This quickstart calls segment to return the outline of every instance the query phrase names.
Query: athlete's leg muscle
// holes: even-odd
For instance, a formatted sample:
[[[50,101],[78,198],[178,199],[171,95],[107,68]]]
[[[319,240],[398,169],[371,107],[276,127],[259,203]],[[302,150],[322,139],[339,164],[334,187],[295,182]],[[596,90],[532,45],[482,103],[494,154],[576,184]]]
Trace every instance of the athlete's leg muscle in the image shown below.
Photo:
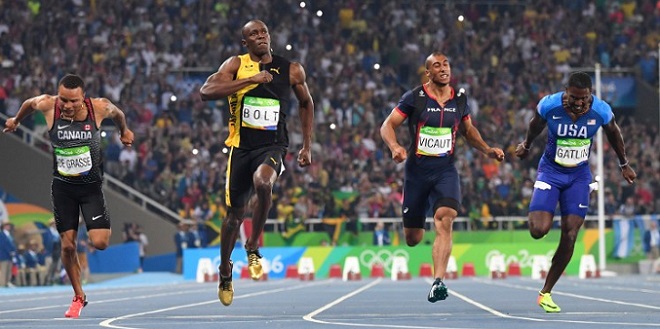
[[[444,278],[448,261],[451,254],[452,246],[452,232],[453,220],[457,215],[457,211],[449,207],[439,207],[434,214],[435,237],[433,246],[432,255],[434,266],[434,276],[437,278]]]
[[[556,251],[552,259],[552,263],[542,291],[543,293],[550,292],[564,271],[571,259],[574,251],[574,247],[577,237],[580,228],[584,222],[584,218],[576,215],[569,215],[565,216],[562,216],[561,225],[561,233],[560,242]]]
[[[404,226],[404,234],[407,245],[413,247],[411,246],[416,246],[423,238],[425,230],[422,228],[405,228]]]
[[[240,207],[229,207],[227,210],[227,216],[223,222],[221,233],[221,257],[220,274],[226,277],[230,275],[231,269],[229,262],[237,239],[240,232],[240,225],[242,224],[245,212],[245,206]]]
[[[257,197],[256,206],[253,212],[253,229],[246,245],[251,250],[258,248],[258,241],[263,229],[267,216],[269,210],[272,204],[272,189],[278,176],[276,171],[270,166],[263,164],[261,164],[253,176],[254,189]]]
[[[531,211],[528,218],[530,234],[535,239],[539,239],[545,236],[549,231],[552,227],[553,218],[553,214],[545,211]]]
[[[99,250],[103,250],[107,248],[109,244],[111,233],[111,229],[90,229],[88,232],[89,237],[94,248]]]
[[[62,247],[62,262],[70,281],[75,294],[78,296],[83,296],[84,294],[80,277],[81,275],[81,271],[76,250],[76,244],[77,232],[74,230],[69,230],[60,234]]]

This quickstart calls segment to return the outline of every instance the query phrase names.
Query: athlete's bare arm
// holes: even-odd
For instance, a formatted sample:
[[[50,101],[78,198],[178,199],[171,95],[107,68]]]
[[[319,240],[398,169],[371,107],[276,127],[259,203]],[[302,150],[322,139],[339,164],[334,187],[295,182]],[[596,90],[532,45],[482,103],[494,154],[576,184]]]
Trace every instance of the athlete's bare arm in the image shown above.
[[[407,153],[406,149],[399,144],[397,140],[396,133],[396,129],[405,121],[406,117],[401,114],[397,109],[393,109],[389,116],[385,120],[381,126],[380,131],[381,136],[383,140],[389,148],[392,154],[392,157],[395,162],[399,163],[403,161],[407,158]]]
[[[299,105],[299,112],[302,128],[303,140],[303,144],[298,156],[298,162],[301,167],[307,166],[311,164],[311,152],[312,134],[314,114],[314,103],[307,84],[306,81],[306,74],[301,64],[295,62],[290,64],[290,80],[294,93],[297,98]]]
[[[626,156],[625,146],[622,134],[620,128],[613,118],[609,123],[603,126],[602,127],[605,133],[610,144],[614,150],[617,155],[624,179],[630,184],[632,184],[636,178],[636,173],[632,168]]]
[[[43,113],[47,121],[48,127],[50,129],[53,123],[52,112],[54,109],[54,104],[57,96],[44,94],[27,99],[23,102],[15,117],[7,119],[3,132],[14,132],[20,124],[22,120],[32,114],[35,110]]]
[[[134,138],[134,134],[128,127],[124,113],[109,100],[106,98],[93,98],[92,102],[95,113],[97,127],[100,127],[103,120],[107,118],[111,119],[119,130],[121,134],[120,138],[123,144],[130,146],[132,145]]]
[[[222,99],[249,85],[261,83],[268,83],[272,81],[273,77],[270,73],[264,70],[253,76],[248,78],[234,80],[234,78],[240,66],[240,59],[236,56],[232,56],[222,63],[217,72],[216,72],[209,76],[204,84],[200,89],[200,95],[202,100],[206,101]]]
[[[524,141],[518,144],[515,152],[516,156],[522,159],[524,159],[528,154],[533,141],[547,126],[547,121],[541,117],[538,112],[534,112],[534,115],[530,121],[529,124],[525,139]]]
[[[463,119],[459,125],[459,129],[460,133],[464,136],[469,144],[476,149],[485,154],[489,157],[495,159],[499,161],[503,161],[504,157],[504,152],[499,148],[490,147],[483,139],[480,134],[477,128],[472,124],[471,120],[468,116],[467,118]]]

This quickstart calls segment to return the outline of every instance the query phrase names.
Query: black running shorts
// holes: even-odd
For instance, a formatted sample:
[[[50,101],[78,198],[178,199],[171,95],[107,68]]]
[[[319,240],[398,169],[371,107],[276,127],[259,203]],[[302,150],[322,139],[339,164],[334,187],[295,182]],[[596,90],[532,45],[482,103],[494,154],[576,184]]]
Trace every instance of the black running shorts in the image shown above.
[[[227,168],[227,181],[225,193],[226,202],[229,207],[244,207],[248,202],[253,189],[253,176],[260,165],[267,165],[273,168],[278,175],[282,173],[283,163],[282,163],[286,153],[286,149],[280,146],[253,150],[246,150],[233,147],[230,152]]]
[[[108,214],[102,189],[102,183],[72,184],[57,179],[53,179],[51,190],[53,208],[55,221],[58,232],[62,233],[71,230],[78,230],[79,217],[81,211],[83,216],[88,230],[99,229],[110,229],[110,219]]]

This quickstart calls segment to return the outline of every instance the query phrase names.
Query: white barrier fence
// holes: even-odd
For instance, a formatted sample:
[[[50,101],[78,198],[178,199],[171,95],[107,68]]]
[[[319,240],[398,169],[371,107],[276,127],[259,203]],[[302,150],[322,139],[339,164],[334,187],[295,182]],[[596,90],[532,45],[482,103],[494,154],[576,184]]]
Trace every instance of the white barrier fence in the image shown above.
[[[489,222],[494,222],[496,230],[511,230],[515,229],[513,224],[523,223],[527,223],[527,217],[523,216],[499,216],[489,219]],[[363,224],[374,224],[378,222],[383,222],[387,224],[391,224],[400,225],[402,222],[401,218],[395,217],[387,217],[385,218],[360,218],[359,221]],[[308,232],[323,231],[323,219],[319,218],[308,218],[304,222]],[[471,223],[471,219],[467,217],[457,217],[454,221],[454,230],[464,230],[469,231],[473,230]],[[267,219],[265,230],[271,232],[279,232],[283,223],[275,219]],[[585,226],[589,225],[595,228],[599,217],[595,215],[590,215],[585,218]],[[636,215],[634,219],[641,219],[645,222],[651,220],[658,219],[660,215]],[[430,217],[426,219],[427,226],[433,225],[433,218]],[[554,216],[555,223],[560,221],[560,216]],[[613,219],[614,221],[622,219],[618,217]]]

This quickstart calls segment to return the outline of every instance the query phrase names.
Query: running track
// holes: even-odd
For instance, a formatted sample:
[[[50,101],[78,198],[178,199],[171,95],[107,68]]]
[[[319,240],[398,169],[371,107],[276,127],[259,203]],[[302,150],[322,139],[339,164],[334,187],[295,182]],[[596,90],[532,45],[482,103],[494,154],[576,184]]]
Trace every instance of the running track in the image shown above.
[[[288,279],[256,282],[243,279],[234,281],[235,297],[232,306],[224,307],[216,298],[216,284],[183,281],[180,276],[167,273],[140,273],[84,286],[90,302],[79,319],[67,319],[63,317],[73,294],[68,286],[21,288],[0,288],[0,328],[123,328],[127,329],[266,328],[455,328],[459,329],[522,328],[660,328],[660,276],[646,276],[634,275],[582,280],[575,277],[562,277],[553,292],[553,300],[562,307],[562,314],[547,314],[534,303],[542,281],[519,277],[496,280],[480,277],[446,281],[451,293],[448,299],[434,304],[425,301],[431,280],[417,277],[407,281],[392,281],[387,278],[367,279],[344,282],[338,279],[307,281]]]

